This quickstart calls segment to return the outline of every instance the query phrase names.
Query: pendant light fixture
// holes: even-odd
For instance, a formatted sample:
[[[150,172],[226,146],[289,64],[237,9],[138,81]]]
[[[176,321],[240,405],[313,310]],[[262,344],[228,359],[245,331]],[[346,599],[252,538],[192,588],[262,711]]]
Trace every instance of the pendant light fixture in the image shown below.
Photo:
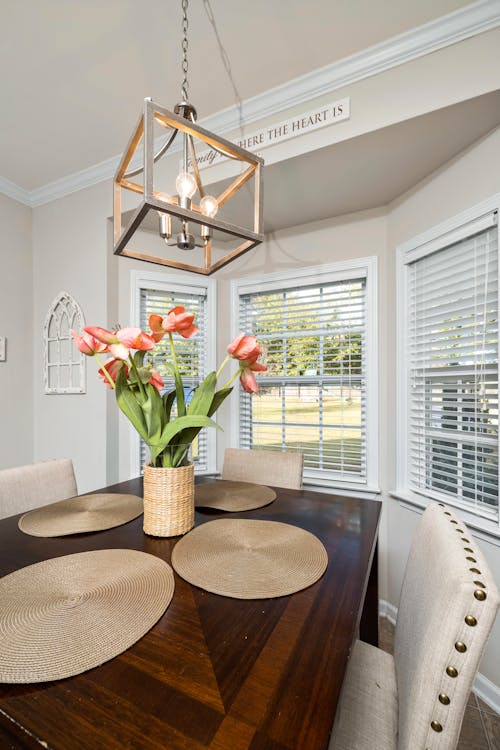
[[[262,158],[200,127],[196,122],[197,112],[188,99],[187,18],[188,0],[182,0],[183,24],[181,101],[172,112],[147,98],[136,128],[123,155],[114,178],[114,254],[208,275],[263,241],[262,224]],[[205,163],[212,166],[206,167],[211,186],[208,191],[200,174]],[[157,130],[163,134],[164,142],[158,147]],[[177,153],[180,159],[161,159]]]

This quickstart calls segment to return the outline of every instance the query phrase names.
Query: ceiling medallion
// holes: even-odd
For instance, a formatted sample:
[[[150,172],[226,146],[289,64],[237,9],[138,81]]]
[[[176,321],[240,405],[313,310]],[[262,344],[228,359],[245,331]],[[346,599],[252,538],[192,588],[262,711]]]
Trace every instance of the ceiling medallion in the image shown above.
[[[172,112],[147,98],[136,128],[123,155],[114,178],[114,254],[208,275],[263,241],[262,198],[262,179],[263,159],[196,124],[196,110],[188,101],[187,22],[188,0],[182,0],[183,20],[183,80],[181,90],[182,99]],[[180,163],[162,159],[165,154],[180,153],[171,146],[182,138]],[[207,162],[212,165],[207,170],[211,188],[209,193],[201,179],[201,165]],[[155,154],[159,133],[166,138]]]

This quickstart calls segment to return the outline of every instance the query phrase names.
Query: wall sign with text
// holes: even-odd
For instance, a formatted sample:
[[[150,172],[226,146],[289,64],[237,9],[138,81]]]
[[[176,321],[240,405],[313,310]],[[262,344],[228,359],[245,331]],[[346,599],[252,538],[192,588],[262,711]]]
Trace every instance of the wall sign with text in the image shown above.
[[[234,141],[240,147],[260,155],[262,150],[275,144],[295,137],[350,118],[350,98],[347,97],[299,115],[294,116],[275,124],[269,125]],[[198,153],[197,158],[198,169],[202,169],[224,161],[226,157],[212,149]]]

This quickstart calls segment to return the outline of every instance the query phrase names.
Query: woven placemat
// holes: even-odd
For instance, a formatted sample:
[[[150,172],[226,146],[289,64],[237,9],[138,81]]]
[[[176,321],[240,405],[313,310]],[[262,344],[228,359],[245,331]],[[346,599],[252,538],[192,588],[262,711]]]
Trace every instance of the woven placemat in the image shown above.
[[[122,494],[104,493],[79,496],[60,501],[26,513],[19,519],[18,526],[20,530],[29,535],[40,537],[51,537],[104,530],[124,524],[138,517],[143,511],[143,501],[140,497],[128,494]]]
[[[268,505],[276,499],[276,492],[267,486],[238,481],[222,480],[203,484],[195,486],[195,506],[210,508],[231,512],[253,510]]]
[[[220,519],[198,526],[177,543],[172,554],[172,566],[179,575],[190,583],[213,593],[235,598],[248,599],[272,598],[290,594],[310,586],[322,576],[328,564],[327,552],[320,540],[310,533],[292,525],[272,521],[237,519]]]
[[[48,560],[21,569],[0,579],[0,683],[31,683],[55,680],[75,675],[95,667],[123,652],[141,638],[160,618],[170,603],[175,588],[172,568],[164,561],[154,556],[134,550],[114,549],[79,553]]]

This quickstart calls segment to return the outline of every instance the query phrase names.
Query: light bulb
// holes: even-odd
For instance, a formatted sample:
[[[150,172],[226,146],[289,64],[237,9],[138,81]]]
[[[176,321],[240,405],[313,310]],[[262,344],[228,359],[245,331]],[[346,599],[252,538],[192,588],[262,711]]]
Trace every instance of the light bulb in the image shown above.
[[[218,211],[218,203],[216,198],[209,195],[205,195],[200,202],[200,209],[203,214],[204,215],[210,218],[214,218]]]
[[[172,226],[171,219],[170,215],[166,214],[162,212],[158,212],[159,214],[159,234],[167,243],[172,234]]]
[[[191,199],[195,193],[197,187],[196,182],[193,176],[187,172],[180,172],[176,179],[176,187],[179,197],[187,199]]]

